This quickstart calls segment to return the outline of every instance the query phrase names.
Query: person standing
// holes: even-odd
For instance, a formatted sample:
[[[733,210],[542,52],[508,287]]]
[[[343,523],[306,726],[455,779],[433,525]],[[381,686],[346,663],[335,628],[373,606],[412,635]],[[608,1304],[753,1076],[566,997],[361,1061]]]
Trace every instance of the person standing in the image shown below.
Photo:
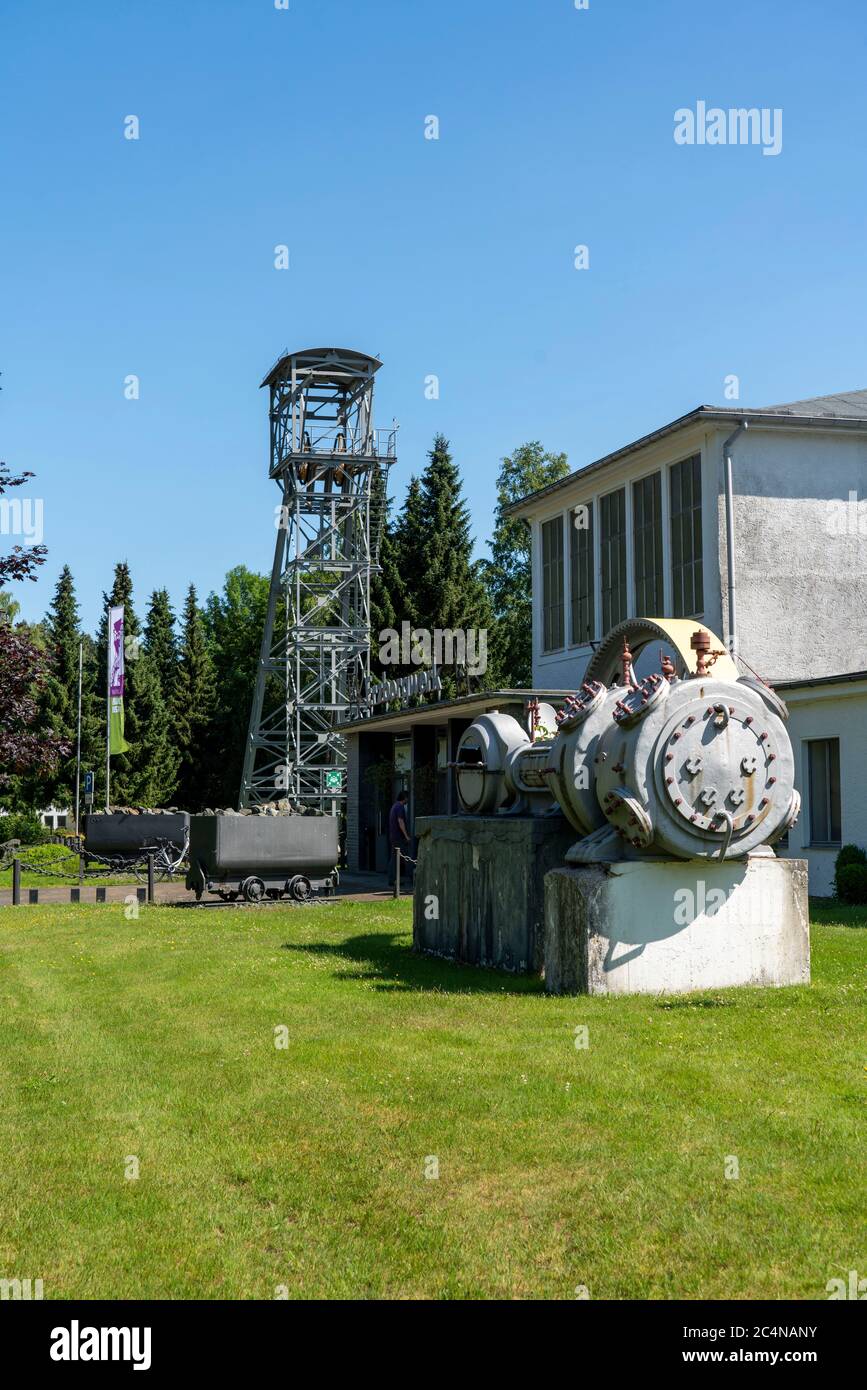
[[[388,821],[389,851],[389,885],[393,885],[395,881],[397,854],[399,848],[403,854],[408,854],[412,842],[408,828],[408,813],[407,809],[408,795],[407,791],[401,790],[390,810]],[[404,866],[402,862],[401,869],[403,875]],[[406,864],[407,871],[412,867]]]

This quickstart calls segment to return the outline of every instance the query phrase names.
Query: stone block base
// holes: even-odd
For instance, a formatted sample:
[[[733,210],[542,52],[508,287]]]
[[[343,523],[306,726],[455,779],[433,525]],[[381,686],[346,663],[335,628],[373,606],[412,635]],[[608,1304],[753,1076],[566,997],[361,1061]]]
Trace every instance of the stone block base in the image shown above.
[[[576,834],[563,817],[450,816],[417,818],[415,828],[419,844],[414,890],[414,948],[471,964],[527,973],[541,973],[545,873],[562,861]]]
[[[552,993],[622,994],[643,993],[678,993],[743,985],[774,986],[809,983],[810,967],[806,861],[757,855],[738,862],[651,860],[555,869],[545,877],[544,965],[546,989]]]

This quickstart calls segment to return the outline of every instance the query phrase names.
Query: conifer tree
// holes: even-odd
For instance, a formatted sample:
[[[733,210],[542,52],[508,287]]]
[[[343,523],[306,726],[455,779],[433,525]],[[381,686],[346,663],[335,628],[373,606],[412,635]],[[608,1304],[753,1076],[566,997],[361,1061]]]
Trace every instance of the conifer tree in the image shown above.
[[[413,581],[408,581],[413,595],[415,625],[433,633],[437,630],[475,634],[475,655],[480,657],[482,640],[487,647],[493,624],[492,610],[480,573],[479,564],[472,559],[473,540],[470,530],[469,512],[463,500],[460,473],[450,454],[448,440],[441,434],[436,436],[421,482],[416,530],[420,538],[421,556],[414,562]],[[444,684],[448,693],[466,693],[471,680],[476,689],[492,688],[495,678],[488,649],[487,668],[471,677],[467,672],[454,669],[445,676]]]
[[[144,646],[156,670],[159,680],[164,703],[169,706],[171,702],[178,664],[178,646],[175,631],[175,616],[172,610],[167,589],[154,590],[150,597],[144,632]]]
[[[212,748],[219,752],[209,758],[211,775],[206,800],[215,806],[235,806],[238,800],[251,707],[269,594],[269,578],[238,565],[226,574],[222,594],[209,594],[204,613],[204,627],[215,670],[216,686],[215,709],[210,723]]]
[[[215,710],[215,675],[202,615],[198,606],[195,587],[190,585],[185,602],[180,654],[171,707],[171,720],[174,746],[178,755],[178,800],[185,809],[198,810],[205,805],[212,780],[212,764],[216,760],[212,726]]]
[[[405,587],[399,565],[399,553],[395,523],[391,514],[392,502],[386,495],[385,473],[377,473],[372,488],[371,511],[371,530],[376,526],[378,534],[371,541],[378,540],[378,570],[372,574],[370,596],[371,647],[371,670],[374,678],[389,678],[393,673],[390,667],[384,667],[379,661],[379,633],[399,627],[398,615],[405,607]]]

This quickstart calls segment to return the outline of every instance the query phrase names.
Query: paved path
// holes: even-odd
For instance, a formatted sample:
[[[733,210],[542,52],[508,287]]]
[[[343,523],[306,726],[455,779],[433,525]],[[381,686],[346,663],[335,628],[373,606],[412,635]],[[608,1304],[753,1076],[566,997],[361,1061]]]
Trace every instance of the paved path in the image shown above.
[[[335,893],[321,900],[331,901],[335,898],[344,898],[351,901],[381,901],[393,897],[393,889],[384,886],[384,875],[368,874],[345,874]],[[157,904],[178,904],[188,906],[197,906],[194,894],[180,882],[159,882],[154,886]],[[39,890],[39,904],[70,904],[70,887],[46,887]],[[106,885],[104,889],[106,902],[124,902],[128,895],[133,894],[144,885],[132,883],[124,885]],[[240,906],[246,908],[248,904],[229,904],[214,896],[208,895],[199,906],[217,908],[224,910]],[[93,904],[96,900],[96,887],[92,883],[81,886],[81,902]],[[12,905],[12,889],[0,889],[0,906]],[[22,906],[28,906],[29,888],[21,887]],[[267,907],[277,905],[267,900],[262,906]],[[401,896],[409,897],[412,893],[404,891]],[[290,900],[284,900],[284,905],[288,905]]]

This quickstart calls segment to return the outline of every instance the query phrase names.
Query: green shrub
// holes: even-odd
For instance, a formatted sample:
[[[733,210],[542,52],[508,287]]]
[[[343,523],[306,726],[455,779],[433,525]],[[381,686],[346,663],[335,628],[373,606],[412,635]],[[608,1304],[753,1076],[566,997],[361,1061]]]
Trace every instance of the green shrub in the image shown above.
[[[855,844],[847,844],[842,847],[837,856],[835,862],[835,871],[849,864],[867,864],[867,851]]]
[[[34,812],[21,812],[0,817],[0,842],[16,839],[20,841],[22,845],[36,845],[48,843],[50,839],[50,833]]]
[[[851,862],[844,865],[837,870],[835,879],[837,896],[844,903],[855,905],[867,905],[867,864],[858,862]]]
[[[835,875],[834,884],[835,896],[842,901],[852,901],[844,898],[840,887],[839,873],[844,867],[853,866],[862,866],[867,865],[867,852],[859,846],[851,843],[843,846],[835,859]]]

